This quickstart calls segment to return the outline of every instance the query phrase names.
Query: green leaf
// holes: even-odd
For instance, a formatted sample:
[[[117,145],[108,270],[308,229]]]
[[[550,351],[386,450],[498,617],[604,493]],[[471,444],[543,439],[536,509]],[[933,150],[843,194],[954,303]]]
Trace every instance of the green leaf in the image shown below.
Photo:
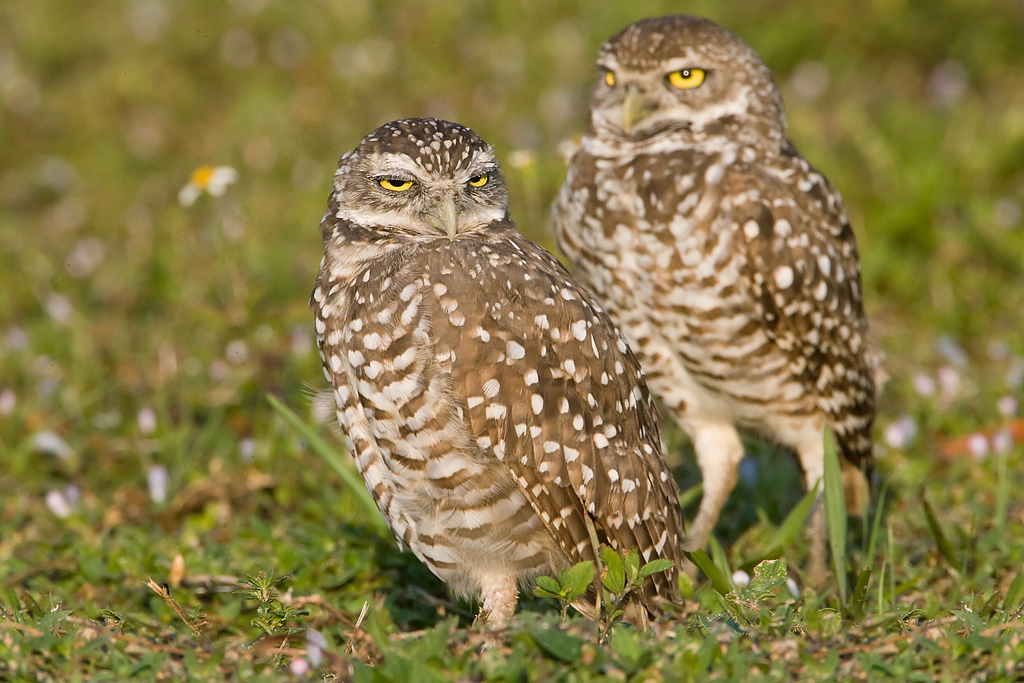
[[[638,635],[635,629],[628,629],[618,625],[612,632],[610,642],[612,649],[619,658],[631,668],[637,667],[641,659],[645,653],[645,649],[639,641]]]
[[[749,589],[755,593],[763,593],[772,591],[776,587],[786,582],[788,573],[786,562],[780,559],[778,560],[765,560],[758,564],[754,569],[754,575],[750,582]]]
[[[951,612],[960,619],[964,626],[974,633],[980,633],[985,630],[986,626],[985,622],[976,614],[968,610],[952,610]]]
[[[682,571],[677,573],[679,593],[684,600],[692,600],[695,593],[695,586],[693,580],[686,572]]]
[[[530,629],[530,633],[538,646],[548,654],[566,663],[572,663],[579,659],[582,649],[582,643],[580,639],[553,628],[544,628],[534,624]]]
[[[601,560],[603,565],[602,572],[602,583],[605,588],[613,594],[617,595],[621,595],[625,589],[626,583],[626,575],[622,556],[614,549],[606,545],[602,545],[600,549]]]
[[[847,530],[847,518],[845,498],[839,461],[831,431],[827,427],[824,431],[824,500],[828,538],[832,553],[833,567],[842,605],[846,606],[848,591],[846,544]]]
[[[357,500],[366,513],[375,529],[389,539],[392,535],[390,529],[381,514],[373,498],[351,460],[343,459],[307,424],[277,398],[271,394],[266,394],[267,400],[274,409],[325,462],[335,470],[348,490]]]
[[[635,584],[637,580],[640,576],[639,571],[640,559],[638,550],[634,547],[629,549],[624,555],[624,565],[627,583],[631,585]]]
[[[596,572],[593,562],[588,560],[579,563],[569,568],[562,570],[559,574],[559,579],[564,592],[563,595],[567,601],[571,602],[584,594],[593,581],[595,576]]]
[[[558,582],[553,577],[547,576],[539,576],[536,580],[536,584],[534,594],[539,597],[553,598],[558,599],[561,597],[561,588]]]
[[[65,619],[72,614],[72,610],[57,610],[55,609],[42,616],[36,626],[39,631],[48,632],[54,629]]]
[[[640,578],[645,578],[654,574],[657,573],[669,570],[674,566],[674,562],[672,560],[665,558],[658,558],[647,563],[640,569],[639,574]]]

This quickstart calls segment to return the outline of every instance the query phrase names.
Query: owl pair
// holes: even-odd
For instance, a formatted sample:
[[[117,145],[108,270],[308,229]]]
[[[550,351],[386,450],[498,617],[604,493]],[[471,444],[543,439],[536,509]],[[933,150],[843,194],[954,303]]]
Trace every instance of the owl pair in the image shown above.
[[[491,148],[465,126],[432,119],[407,119],[383,125],[342,158],[322,226],[325,253],[312,298],[319,350],[353,458],[395,536],[458,593],[482,597],[481,617],[492,627],[503,626],[514,612],[519,585],[582,560],[595,560],[599,543],[681,563],[684,549],[703,548],[734,485],[743,451],[737,426],[795,450],[810,487],[823,477],[822,431],[827,424],[837,436],[850,503],[863,505],[871,459],[875,364],[862,307],[856,242],[837,193],[788,142],[781,100],[767,68],[745,43],[711,22],[686,15],[638,21],[603,45],[587,131],[556,203],[558,244],[572,263],[577,281],[554,257],[518,233],[509,216],[506,190]],[[663,459],[656,411],[648,386],[692,439],[704,481],[697,518],[685,534],[676,483]],[[677,585],[676,569],[655,574],[629,599],[627,618],[643,627]],[[820,505],[809,526],[812,575],[824,575],[824,521]],[[593,611],[593,601],[581,598],[579,609]]]

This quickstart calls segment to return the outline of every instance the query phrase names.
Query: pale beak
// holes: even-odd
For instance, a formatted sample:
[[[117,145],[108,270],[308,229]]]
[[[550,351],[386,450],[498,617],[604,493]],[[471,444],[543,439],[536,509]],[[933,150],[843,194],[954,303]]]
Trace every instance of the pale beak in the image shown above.
[[[457,232],[458,211],[453,198],[450,194],[446,194],[443,200],[424,213],[424,217],[431,226],[449,237],[449,239],[454,239]]]
[[[640,123],[654,112],[658,107],[648,100],[639,92],[637,88],[631,86],[627,89],[623,104],[623,129],[626,134],[630,134],[635,126]]]

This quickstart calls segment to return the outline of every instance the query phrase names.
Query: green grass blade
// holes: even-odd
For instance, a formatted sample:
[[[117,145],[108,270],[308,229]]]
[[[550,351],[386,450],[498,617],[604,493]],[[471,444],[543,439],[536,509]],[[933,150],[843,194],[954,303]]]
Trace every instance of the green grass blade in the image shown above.
[[[842,605],[846,606],[848,591],[846,543],[847,531],[847,520],[845,499],[839,462],[834,440],[830,431],[826,429],[824,435],[824,501],[826,517],[827,533],[832,554],[833,567]]]
[[[679,502],[681,508],[685,509],[690,505],[699,501],[704,487],[701,482],[680,493]]]
[[[391,538],[391,532],[361,477],[351,461],[343,458],[320,437],[308,424],[304,422],[275,396],[267,393],[267,400],[273,408],[299,435],[318,454],[335,470],[350,493],[354,495],[367,514],[374,528],[386,537]]]
[[[731,592],[734,588],[732,584],[731,577],[727,578],[711,559],[704,550],[698,550],[685,553],[686,557],[698,567],[711,582],[715,590],[722,595],[726,595]]]
[[[791,545],[802,533],[818,493],[817,486],[807,492],[803,498],[798,502],[775,531],[766,545],[766,550],[763,554],[763,559],[768,557]]]
[[[889,480],[885,479],[880,490],[877,502],[871,515],[871,526],[864,549],[864,563],[871,567],[876,554],[881,521],[884,515],[885,504],[889,488]]]
[[[996,501],[993,518],[995,530],[1001,533],[1004,531],[1008,515],[1010,496],[1010,491],[1012,478],[1008,471],[1007,459],[1008,455],[1005,453],[999,453],[996,458],[997,479],[996,496]]]
[[[1024,571],[1021,571],[1015,578],[1008,589],[1003,602],[1003,610],[1007,613],[1007,618],[1014,618],[1024,605]]]
[[[720,542],[712,535],[709,540],[710,556],[715,565],[726,578],[730,586],[730,590],[735,590],[735,585],[732,579],[733,571],[729,563],[727,555]]]
[[[937,547],[940,553],[950,566],[958,572],[962,570],[962,564],[956,550],[942,529],[939,523],[933,507],[927,498],[925,492],[923,485],[918,492],[921,500],[927,524],[936,542]]]

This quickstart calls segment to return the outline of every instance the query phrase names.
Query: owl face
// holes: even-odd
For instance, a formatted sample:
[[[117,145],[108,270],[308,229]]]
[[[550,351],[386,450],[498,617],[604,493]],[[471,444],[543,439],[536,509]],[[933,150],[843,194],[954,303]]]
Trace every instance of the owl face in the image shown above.
[[[456,237],[485,227],[507,217],[507,195],[503,179],[491,148],[471,130],[460,125],[435,119],[405,119],[385,124],[365,137],[357,148],[343,157],[334,179],[339,204],[338,217],[354,224],[399,235],[421,238]]]
[[[768,137],[783,130],[781,102],[768,70],[755,53],[736,36],[708,20],[684,15],[647,19],[632,24],[603,45],[598,61],[599,77],[591,95],[591,126],[593,131],[606,138],[634,142],[678,133],[686,137],[698,138],[727,134],[730,130],[755,128]]]

